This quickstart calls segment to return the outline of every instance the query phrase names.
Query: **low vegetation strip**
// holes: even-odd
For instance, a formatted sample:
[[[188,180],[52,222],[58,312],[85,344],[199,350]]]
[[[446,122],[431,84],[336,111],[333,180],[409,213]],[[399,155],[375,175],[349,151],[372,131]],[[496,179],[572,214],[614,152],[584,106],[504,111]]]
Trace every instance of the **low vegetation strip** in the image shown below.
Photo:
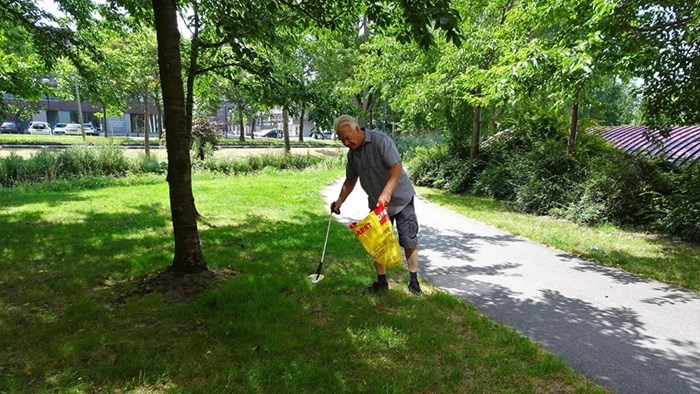
[[[556,218],[515,212],[509,209],[507,203],[488,198],[454,194],[436,189],[421,187],[418,192],[427,199],[474,219],[499,228],[503,230],[607,266],[620,268],[629,272],[694,291],[700,293],[700,249],[698,245],[674,240],[657,235],[620,229],[610,224],[591,226],[583,225]]]
[[[217,172],[195,172],[193,178],[203,250],[212,271],[232,273],[214,288],[184,302],[141,287],[143,280],[161,272],[172,259],[172,235],[167,185],[161,175],[146,174],[117,178],[101,178],[101,184],[85,185],[85,178],[0,190],[0,231],[3,235],[0,264],[0,389],[1,393],[94,392],[530,392],[601,393],[606,392],[522,336],[479,315],[477,311],[447,294],[428,288],[421,298],[409,295],[400,284],[380,298],[360,296],[361,288],[373,279],[371,263],[351,233],[339,223],[332,226],[325,261],[326,279],[315,286],[305,278],[318,264],[328,216],[318,190],[343,175],[338,167],[320,167],[299,171],[279,171],[268,168],[248,176],[227,176]],[[406,275],[402,268],[390,271],[390,281],[402,281]]]
[[[164,173],[167,169],[167,164],[155,157],[142,155],[136,158],[128,158],[119,146],[107,145],[98,148],[78,147],[61,150],[42,149],[35,152],[27,159],[14,153],[0,160],[0,186],[6,187],[65,179],[82,178],[92,176],[109,176],[118,177],[130,174],[151,173]],[[216,171],[230,174],[255,172],[268,167],[280,169],[300,169],[314,165],[324,160],[320,156],[289,154],[279,152],[239,158],[208,158],[204,160],[193,159],[193,168],[197,170]],[[338,157],[331,155],[326,160],[337,161]]]

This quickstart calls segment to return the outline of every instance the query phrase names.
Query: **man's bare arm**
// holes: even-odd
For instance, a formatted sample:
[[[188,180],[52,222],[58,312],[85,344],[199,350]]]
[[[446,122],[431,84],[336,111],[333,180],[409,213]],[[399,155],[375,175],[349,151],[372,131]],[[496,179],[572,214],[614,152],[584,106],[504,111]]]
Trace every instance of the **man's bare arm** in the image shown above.
[[[387,182],[377,202],[378,206],[381,202],[386,207],[388,206],[392,195],[400,180],[403,171],[401,162],[397,162],[390,167],[388,171],[388,177]]]

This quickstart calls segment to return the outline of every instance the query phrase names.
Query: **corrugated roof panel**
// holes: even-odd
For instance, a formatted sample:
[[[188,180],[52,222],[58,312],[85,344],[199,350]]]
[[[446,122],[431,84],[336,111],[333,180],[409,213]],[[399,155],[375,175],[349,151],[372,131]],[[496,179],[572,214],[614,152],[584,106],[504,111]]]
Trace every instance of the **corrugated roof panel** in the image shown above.
[[[690,164],[695,162],[700,161],[700,136],[694,142],[687,145],[679,149],[674,157],[672,161],[677,164],[681,165],[686,164]]]
[[[699,148],[696,146],[700,141],[700,128],[687,127],[682,130],[679,130],[670,137],[665,147],[666,155],[674,161],[687,155],[692,155],[693,151],[697,152]]]
[[[645,132],[649,129],[645,126],[623,126],[597,129],[597,132],[617,148],[631,154],[653,155],[660,156],[676,164],[683,165],[690,165],[700,160],[700,124],[691,126],[680,126],[672,128],[668,137],[661,137],[658,131],[651,131],[649,135],[659,140],[658,145],[646,138]]]

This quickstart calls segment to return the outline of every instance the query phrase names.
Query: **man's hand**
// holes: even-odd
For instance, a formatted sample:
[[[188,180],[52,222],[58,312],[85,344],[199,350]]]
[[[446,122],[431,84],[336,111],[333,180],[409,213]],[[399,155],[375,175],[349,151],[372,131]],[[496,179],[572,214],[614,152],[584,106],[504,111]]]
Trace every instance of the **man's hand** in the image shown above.
[[[377,207],[379,207],[382,203],[385,208],[389,206],[389,203],[391,199],[391,194],[382,193],[379,197],[377,203]]]
[[[340,206],[343,204],[338,204],[337,201],[331,203],[330,208],[331,212],[332,212],[339,215],[340,213]]]

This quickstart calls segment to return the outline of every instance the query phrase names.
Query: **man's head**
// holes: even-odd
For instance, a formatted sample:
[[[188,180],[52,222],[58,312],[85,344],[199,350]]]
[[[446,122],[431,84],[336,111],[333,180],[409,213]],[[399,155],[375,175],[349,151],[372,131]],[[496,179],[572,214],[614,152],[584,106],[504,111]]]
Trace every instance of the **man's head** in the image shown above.
[[[364,142],[364,131],[361,130],[356,120],[352,117],[348,115],[341,115],[334,121],[334,129],[340,141],[347,147],[352,150],[356,150],[360,148]]]

